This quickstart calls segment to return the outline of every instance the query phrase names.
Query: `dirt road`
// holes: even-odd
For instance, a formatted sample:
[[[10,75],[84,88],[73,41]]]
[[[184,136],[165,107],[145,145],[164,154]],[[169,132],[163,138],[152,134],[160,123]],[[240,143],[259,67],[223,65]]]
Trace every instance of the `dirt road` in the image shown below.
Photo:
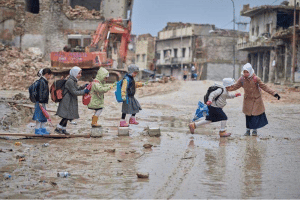
[[[233,135],[228,138],[219,138],[218,133],[219,124],[215,123],[200,129],[193,135],[188,132],[187,124],[194,114],[198,100],[202,100],[207,88],[213,82],[183,82],[175,87],[170,86],[172,93],[148,96],[142,91],[139,100],[144,109],[138,115],[140,123],[138,126],[131,126],[130,137],[117,137],[117,127],[120,116],[121,105],[114,102],[112,93],[107,96],[106,101],[107,106],[102,115],[101,120],[107,131],[102,138],[79,138],[59,140],[49,139],[37,139],[17,140],[22,142],[22,146],[14,146],[16,140],[0,140],[1,155],[0,171],[10,173],[13,178],[6,180],[2,179],[0,185],[0,198],[145,198],[149,199],[156,198],[300,198],[299,185],[300,147],[299,122],[300,104],[280,103],[268,98],[265,103],[269,125],[259,130],[258,137],[248,137],[242,136],[245,130],[245,118],[241,111],[242,107],[242,97],[227,101],[228,105],[224,109],[229,119],[228,129]],[[89,125],[92,112],[81,106],[80,113],[81,119],[77,120],[78,125],[69,125],[70,132],[83,134],[90,131]],[[160,126],[162,136],[157,138],[146,136],[143,130],[146,126],[155,127]],[[149,179],[140,179],[136,177],[137,172],[149,172]],[[61,171],[68,171],[72,176],[65,178],[60,178],[55,175]],[[30,126],[23,126],[19,131],[31,131]],[[147,143],[154,145],[150,150],[142,147]],[[18,161],[17,156],[25,156],[26,161]],[[114,153],[104,152],[109,149],[115,149]],[[41,147],[45,142],[49,143],[49,147]],[[57,122],[59,118],[53,116],[53,121]],[[50,109],[55,109],[55,105],[50,105]]]

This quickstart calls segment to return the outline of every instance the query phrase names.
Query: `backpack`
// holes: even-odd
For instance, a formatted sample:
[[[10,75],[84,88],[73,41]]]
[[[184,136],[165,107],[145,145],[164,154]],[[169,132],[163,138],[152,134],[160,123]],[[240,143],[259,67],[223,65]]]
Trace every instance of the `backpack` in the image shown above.
[[[29,89],[29,99],[30,99],[32,103],[36,103],[36,100],[38,92],[37,88],[38,88],[40,82],[38,81],[40,80],[36,80],[31,86],[30,84],[28,91]]]
[[[205,104],[208,100],[210,94],[214,91],[220,88],[222,89],[222,90],[221,94],[214,98],[216,99],[213,100],[217,101],[219,97],[220,97],[224,90],[224,89],[218,86],[210,86],[207,91],[206,95],[204,97],[204,102]]]
[[[61,101],[63,97],[63,92],[65,84],[67,80],[63,79],[64,80],[60,80],[54,81],[55,82],[51,85],[50,90],[50,92],[52,101],[56,103]]]
[[[82,101],[83,105],[88,105],[90,103],[91,99],[92,98],[90,93],[86,93],[88,94],[84,94],[82,98]],[[98,82],[99,84],[99,81],[98,80],[94,80],[94,81],[88,84],[86,88],[89,90],[91,90],[93,82]]]
[[[123,79],[121,80],[116,83],[116,88],[115,95],[117,102],[121,103],[122,102],[123,102],[121,91],[122,87]]]

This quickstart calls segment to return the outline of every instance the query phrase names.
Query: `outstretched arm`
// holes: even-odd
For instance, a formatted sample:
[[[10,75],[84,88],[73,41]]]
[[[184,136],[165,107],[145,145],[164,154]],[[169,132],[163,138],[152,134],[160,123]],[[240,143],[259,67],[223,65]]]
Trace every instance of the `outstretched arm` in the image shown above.
[[[80,90],[76,84],[75,82],[71,81],[67,81],[66,84],[66,89],[74,96],[81,96],[85,94],[84,90]]]
[[[226,90],[230,91],[234,91],[237,90],[243,86],[242,82],[242,78],[243,77],[239,78],[237,82],[233,85],[227,88],[229,89]]]

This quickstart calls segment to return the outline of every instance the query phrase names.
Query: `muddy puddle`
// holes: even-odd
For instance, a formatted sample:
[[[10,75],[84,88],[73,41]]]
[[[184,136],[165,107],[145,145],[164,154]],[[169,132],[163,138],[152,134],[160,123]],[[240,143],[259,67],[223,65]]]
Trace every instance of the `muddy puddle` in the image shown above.
[[[6,180],[0,177],[0,198],[53,198],[58,199],[75,198],[109,198],[122,199],[135,198],[139,199],[168,198],[181,199],[228,198],[300,198],[299,166],[300,162],[300,138],[298,125],[298,115],[287,115],[291,113],[300,112],[299,104],[277,106],[270,103],[266,103],[269,125],[260,130],[257,137],[248,137],[242,136],[245,130],[244,116],[241,112],[242,103],[239,99],[229,100],[225,110],[229,119],[227,128],[233,135],[227,139],[218,137],[219,123],[214,123],[196,130],[194,135],[189,133],[187,125],[193,117],[198,100],[202,98],[198,93],[204,93],[208,86],[201,82],[186,82],[184,86],[172,93],[145,97],[139,99],[143,109],[137,116],[140,124],[136,126],[130,126],[130,136],[118,137],[117,132],[117,127],[119,123],[121,104],[112,104],[114,96],[110,95],[106,98],[107,106],[101,116],[99,121],[104,127],[105,131],[102,138],[42,139],[36,139],[0,140],[0,174],[9,173],[12,177]],[[69,124],[67,129],[74,134],[90,134],[90,125],[93,112],[80,105],[80,119],[76,120],[77,125]],[[145,131],[145,127],[160,127],[161,137],[149,137]],[[27,123],[14,131],[31,132],[34,128],[34,124]],[[57,172],[68,172],[72,175],[65,178],[57,177]],[[149,178],[142,179],[137,177],[136,173],[149,173]],[[57,124],[60,119],[52,115],[53,124]],[[152,148],[144,148],[143,144],[152,144]],[[21,142],[21,146],[16,146],[15,142]],[[49,147],[43,147],[43,143],[48,143]],[[49,105],[54,110],[56,105]],[[192,88],[198,88],[197,92]]]

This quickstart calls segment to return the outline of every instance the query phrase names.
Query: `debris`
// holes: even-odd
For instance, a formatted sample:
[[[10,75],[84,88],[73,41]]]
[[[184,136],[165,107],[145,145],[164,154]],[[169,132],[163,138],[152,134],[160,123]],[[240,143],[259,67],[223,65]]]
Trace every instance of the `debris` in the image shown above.
[[[4,173],[3,175],[4,179],[10,179],[12,176],[8,173]]]
[[[116,161],[120,162],[124,161],[119,159]]]
[[[57,183],[55,182],[50,182],[50,183],[53,187],[57,186]]]
[[[117,176],[119,176],[123,175],[123,172],[117,172]]]
[[[19,158],[19,162],[26,161],[26,159],[24,158]]]
[[[23,153],[22,155],[18,155],[17,154],[16,159],[25,158],[25,155]]]
[[[104,150],[104,152],[111,153],[115,153],[115,149],[108,149]]]
[[[15,142],[16,147],[17,146],[21,146],[23,144],[20,142]]]
[[[136,174],[138,178],[149,178],[149,173],[138,172],[137,174]]]
[[[68,178],[66,177],[71,176],[71,174],[67,172],[58,172],[57,175],[57,177]]]
[[[144,144],[143,147],[146,148],[150,148],[154,145],[150,144]]]
[[[283,139],[289,140],[291,138],[286,137]]]
[[[28,99],[24,94],[20,93],[17,94],[13,96],[13,100],[21,100],[24,99],[22,100]]]
[[[49,143],[45,143],[41,146],[44,147],[48,147],[49,145]]]
[[[195,156],[193,157],[185,157],[181,159],[191,159],[197,157]]]

